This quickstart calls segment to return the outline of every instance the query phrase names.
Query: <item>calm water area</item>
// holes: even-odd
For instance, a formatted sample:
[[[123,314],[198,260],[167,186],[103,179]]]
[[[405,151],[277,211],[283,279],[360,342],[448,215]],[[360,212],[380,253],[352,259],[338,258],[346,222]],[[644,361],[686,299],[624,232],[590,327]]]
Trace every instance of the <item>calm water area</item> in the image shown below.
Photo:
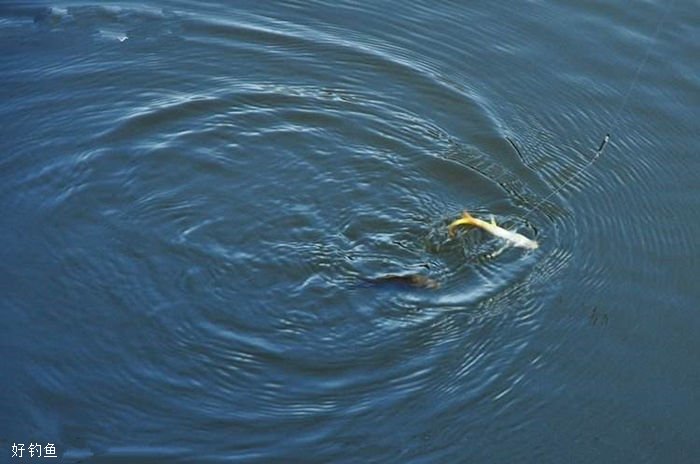
[[[30,443],[55,444],[58,463],[700,463],[700,162],[698,146],[700,111],[700,4],[696,1],[346,1],[151,1],[85,2],[1,1],[0,7],[0,462],[27,462]],[[516,248],[480,229],[464,227],[451,237],[446,227],[464,211],[538,241],[537,250]],[[595,162],[587,166],[607,133],[611,139]],[[23,443],[25,457],[12,456]]]

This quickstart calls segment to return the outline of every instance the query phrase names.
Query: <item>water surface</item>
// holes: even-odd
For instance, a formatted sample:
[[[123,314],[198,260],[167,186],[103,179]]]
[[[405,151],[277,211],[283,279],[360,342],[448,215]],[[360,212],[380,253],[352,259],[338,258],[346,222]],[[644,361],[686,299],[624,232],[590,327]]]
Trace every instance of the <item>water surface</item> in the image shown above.
[[[695,151],[700,90],[697,5],[692,2],[439,2],[158,2],[10,2],[0,7],[0,184],[1,236],[0,446],[10,461],[12,443],[53,442],[64,462],[696,462],[700,457],[698,266],[700,208]],[[475,229],[449,238],[446,225],[465,210],[540,241],[537,251],[516,250]],[[438,290],[382,283],[385,276],[419,274],[440,282]],[[612,137],[601,158],[564,188],[556,190],[590,160],[606,132]]]

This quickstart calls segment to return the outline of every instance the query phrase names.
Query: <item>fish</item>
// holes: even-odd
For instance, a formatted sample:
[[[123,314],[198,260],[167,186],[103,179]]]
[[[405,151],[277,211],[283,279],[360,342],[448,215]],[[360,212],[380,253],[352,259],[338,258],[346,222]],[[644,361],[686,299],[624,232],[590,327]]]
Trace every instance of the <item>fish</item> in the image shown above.
[[[440,283],[432,278],[419,274],[408,274],[404,275],[391,274],[373,278],[363,278],[362,280],[368,284],[379,285],[389,284],[419,288],[436,289],[440,287]]]
[[[448,229],[449,237],[454,237],[456,228],[463,225],[479,227],[489,233],[506,241],[514,246],[532,250],[536,249],[540,246],[537,241],[530,239],[516,232],[510,231],[501,227],[496,224],[495,219],[491,218],[491,223],[471,216],[468,212],[464,211],[462,217],[449,224]]]

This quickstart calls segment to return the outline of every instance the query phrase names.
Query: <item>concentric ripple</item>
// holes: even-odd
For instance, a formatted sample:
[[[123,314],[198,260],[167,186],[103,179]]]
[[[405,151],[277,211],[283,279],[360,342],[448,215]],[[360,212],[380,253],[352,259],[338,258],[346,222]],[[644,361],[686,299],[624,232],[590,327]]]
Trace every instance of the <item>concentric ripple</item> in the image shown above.
[[[86,106],[83,116],[94,132],[76,148],[68,141],[37,161],[44,169],[29,169],[22,188],[48,191],[39,219],[56,218],[52,236],[43,238],[54,264],[64,269],[58,283],[66,290],[60,324],[91,340],[89,349],[78,349],[62,371],[41,378],[36,388],[46,397],[61,384],[74,408],[97,408],[93,434],[80,444],[63,431],[67,448],[106,447],[106,454],[120,455],[111,431],[119,430],[123,444],[144,443],[143,427],[129,428],[122,420],[127,413],[146,426],[169,418],[174,437],[194,447],[212,440],[177,427],[186,421],[200,431],[223,427],[237,430],[234,447],[256,447],[261,456],[273,457],[298,448],[318,445],[334,434],[352,441],[352,426],[381,411],[402,410],[430,396],[464,408],[484,409],[486,396],[495,402],[513,401],[507,394],[528,373],[522,354],[537,324],[537,312],[563,261],[554,224],[563,213],[548,203],[531,223],[520,218],[549,191],[533,173],[525,177],[512,172],[525,169],[494,117],[469,90],[451,85],[430,62],[423,63],[396,48],[287,23],[272,24],[245,15],[232,22],[179,13],[141,13],[135,10],[82,7],[40,13],[36,20],[42,34],[61,34],[92,40],[87,57],[43,66],[64,80],[85,82],[74,91],[81,99],[98,90],[111,105]],[[464,208],[485,218],[492,214],[501,225],[542,240],[543,248],[531,253],[505,247],[496,239],[475,229],[448,238],[446,225]],[[421,274],[439,283],[437,290],[382,285],[382,276]],[[129,85],[104,73],[126,60],[139,67],[139,74],[127,69]],[[171,47],[172,59],[152,59],[155,48]],[[116,331],[96,337],[90,327],[109,324]],[[95,374],[106,360],[112,366],[103,383]],[[458,113],[449,113],[441,106],[457,99]],[[152,401],[152,391],[177,392]],[[280,442],[280,429],[297,430]],[[225,56],[236,57],[237,67],[228,66]],[[448,124],[455,116],[470,124]],[[101,39],[124,37],[105,46]],[[431,411],[415,409],[414,414],[430,416]],[[109,412],[108,399],[119,406]]]
[[[7,232],[8,313],[39,341],[23,354],[35,366],[21,371],[27,400],[12,416],[23,430],[38,430],[72,456],[196,460],[286,461],[307,453],[312,462],[349,462],[359,448],[377,462],[464,461],[462,437],[479,429],[498,437],[515,435],[546,402],[537,380],[581,327],[581,319],[566,319],[549,341],[542,341],[544,310],[560,299],[569,267],[583,292],[611,291],[606,256],[613,249],[643,247],[649,260],[660,267],[673,239],[678,246],[692,248],[692,230],[647,226],[659,216],[674,217],[673,207],[659,208],[646,181],[672,177],[661,156],[647,156],[630,166],[618,157],[603,157],[601,170],[583,170],[606,127],[626,125],[610,102],[621,94],[615,86],[582,86],[583,67],[598,60],[588,39],[578,62],[559,55],[549,71],[533,72],[531,63],[547,62],[555,42],[568,40],[554,20],[575,6],[535,6],[518,18],[501,6],[407,4],[404,14],[421,22],[386,14],[378,4],[360,8],[352,2],[279,5],[224,7],[214,2],[170,2],[160,6],[9,6],[0,19],[0,37],[16,45],[2,61],[8,65],[4,127],[16,138],[2,143],[2,192],[10,230],[27,230],[26,235]],[[464,210],[539,241],[538,250],[518,250],[479,229],[464,229],[450,238],[446,226]],[[642,126],[614,138],[608,150],[654,153],[653,128]],[[620,252],[614,269],[635,274],[637,261]],[[534,26],[543,34],[526,48],[525,32]],[[355,29],[336,21],[336,8],[355,21]],[[410,276],[429,278],[430,285],[411,285]],[[460,41],[449,40],[455,28],[467,30]],[[563,104],[550,112],[550,100],[591,104]],[[619,215],[621,201],[635,214]],[[591,241],[592,229],[607,239]],[[8,345],[22,338],[12,331]],[[22,57],[34,53],[31,67]],[[557,196],[551,193],[573,178]],[[557,85],[550,91],[544,75]],[[492,66],[478,66],[488,56]]]

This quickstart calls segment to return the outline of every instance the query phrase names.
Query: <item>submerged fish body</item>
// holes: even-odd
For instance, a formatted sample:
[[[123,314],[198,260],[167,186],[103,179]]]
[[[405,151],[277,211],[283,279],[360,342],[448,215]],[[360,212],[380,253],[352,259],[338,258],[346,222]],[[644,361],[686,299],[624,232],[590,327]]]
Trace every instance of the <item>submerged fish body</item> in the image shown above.
[[[419,274],[410,274],[404,275],[391,274],[373,278],[366,278],[362,279],[367,283],[375,285],[395,285],[419,288],[436,289],[440,287],[440,283],[432,278]]]
[[[514,246],[529,249],[535,249],[539,246],[537,241],[528,238],[516,232],[510,231],[497,225],[494,220],[488,222],[474,217],[464,211],[462,217],[452,222],[448,227],[449,236],[454,236],[456,228],[461,225],[472,226],[478,227],[497,237],[505,240]]]

